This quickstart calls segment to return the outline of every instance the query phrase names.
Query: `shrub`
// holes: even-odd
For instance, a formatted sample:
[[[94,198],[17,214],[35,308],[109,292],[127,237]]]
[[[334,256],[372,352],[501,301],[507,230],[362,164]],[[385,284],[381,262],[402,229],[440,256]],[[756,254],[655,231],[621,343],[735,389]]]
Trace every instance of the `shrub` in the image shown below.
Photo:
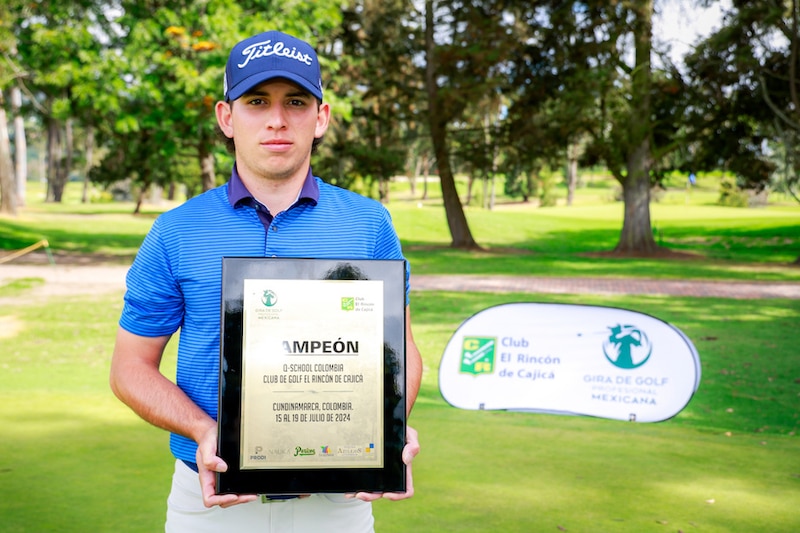
[[[749,201],[748,194],[739,187],[738,186],[734,178],[724,177],[720,182],[720,196],[718,202],[719,205],[730,207],[748,207]]]

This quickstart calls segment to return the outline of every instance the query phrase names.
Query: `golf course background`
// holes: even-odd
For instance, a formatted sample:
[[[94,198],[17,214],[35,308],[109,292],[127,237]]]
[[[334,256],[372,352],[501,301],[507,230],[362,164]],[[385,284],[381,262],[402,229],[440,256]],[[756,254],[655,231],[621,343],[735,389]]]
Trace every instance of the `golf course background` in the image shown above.
[[[800,529],[800,299],[747,300],[666,296],[613,295],[491,294],[431,291],[412,292],[413,329],[425,363],[422,389],[409,422],[419,431],[422,450],[412,468],[416,495],[409,501],[375,503],[377,532],[794,532]],[[123,294],[48,295],[43,280],[35,277],[4,283],[0,265],[0,473],[0,532],[161,532],[172,467],[166,433],[144,423],[113,397],[108,387],[108,366]],[[438,393],[438,364],[447,341],[460,323],[485,307],[515,301],[578,303],[616,306],[650,314],[679,327],[696,344],[703,368],[700,388],[685,410],[669,421],[651,425],[554,415],[454,410]],[[426,202],[395,200],[389,206],[415,274],[478,274],[800,282],[800,267],[791,264],[800,254],[800,208],[789,203],[756,210],[713,206],[714,190],[673,191],[651,207],[658,240],[683,256],[655,259],[605,257],[618,238],[623,208],[601,187],[588,187],[572,207],[535,208],[523,205],[501,205],[492,211],[468,207],[469,225],[485,252],[450,250],[443,209],[434,199]],[[169,205],[154,207],[135,218],[130,204],[42,204],[33,195],[20,217],[0,220],[0,247],[11,251],[48,238],[57,262],[82,257],[122,264],[129,262],[155,215]],[[174,375],[174,342],[164,360],[164,373]]]

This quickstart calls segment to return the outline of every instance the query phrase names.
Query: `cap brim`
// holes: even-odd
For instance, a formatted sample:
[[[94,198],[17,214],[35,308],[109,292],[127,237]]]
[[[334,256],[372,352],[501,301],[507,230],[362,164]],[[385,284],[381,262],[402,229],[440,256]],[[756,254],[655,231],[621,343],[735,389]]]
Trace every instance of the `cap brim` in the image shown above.
[[[234,101],[258,85],[267,81],[278,78],[286,79],[298,85],[321,101],[324,98],[319,88],[301,76],[291,72],[278,70],[269,70],[252,75],[242,80],[228,91],[226,98],[229,101]]]

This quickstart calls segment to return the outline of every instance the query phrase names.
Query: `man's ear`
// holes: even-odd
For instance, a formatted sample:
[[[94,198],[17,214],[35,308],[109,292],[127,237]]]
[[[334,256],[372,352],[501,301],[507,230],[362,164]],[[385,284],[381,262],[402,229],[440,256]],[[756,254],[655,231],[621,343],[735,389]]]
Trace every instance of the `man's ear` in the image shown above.
[[[226,137],[233,138],[232,115],[232,103],[223,101],[218,101],[215,108],[217,121],[220,129]]]
[[[330,112],[331,114],[330,105],[326,102],[320,104],[318,111],[317,124],[315,131],[315,138],[319,139],[323,137],[328,128],[330,120]]]

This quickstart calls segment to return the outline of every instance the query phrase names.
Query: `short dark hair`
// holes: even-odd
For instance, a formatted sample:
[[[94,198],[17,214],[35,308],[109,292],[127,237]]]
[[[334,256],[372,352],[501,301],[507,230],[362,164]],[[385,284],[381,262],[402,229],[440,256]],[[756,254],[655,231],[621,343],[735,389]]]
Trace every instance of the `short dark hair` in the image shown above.
[[[218,123],[216,126],[216,134],[223,143],[229,153],[235,156],[235,144],[234,139],[225,135]],[[324,137],[315,138],[312,144],[311,154],[315,154],[317,151],[319,146],[323,143],[324,138]],[[317,99],[316,98],[318,106],[322,104],[321,100]],[[234,100],[228,103],[232,108],[234,104]]]

